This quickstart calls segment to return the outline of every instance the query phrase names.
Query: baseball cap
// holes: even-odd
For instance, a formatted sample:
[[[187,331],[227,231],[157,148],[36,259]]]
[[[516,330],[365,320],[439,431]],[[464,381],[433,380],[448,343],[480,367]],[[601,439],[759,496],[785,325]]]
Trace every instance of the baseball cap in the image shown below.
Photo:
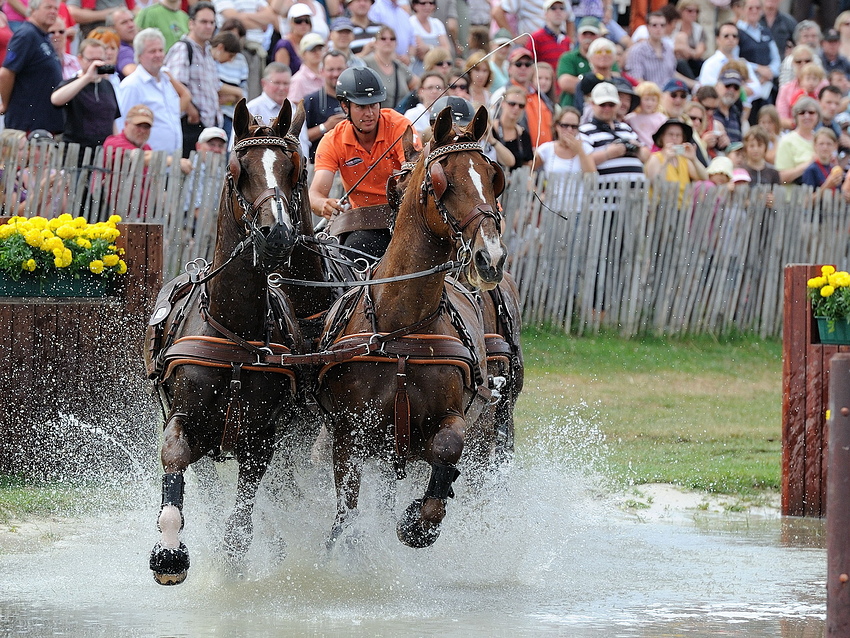
[[[751,182],[751,178],[749,174],[746,169],[738,168],[734,169],[732,178],[733,182]]]
[[[199,136],[198,141],[202,143],[215,139],[219,139],[227,142],[227,133],[222,129],[218,127],[208,127],[203,130]]]
[[[154,120],[154,115],[150,108],[142,104],[134,106],[127,112],[126,121],[132,124],[137,124],[146,123],[153,126]]]
[[[690,91],[686,84],[681,80],[676,79],[672,79],[667,81],[662,90],[663,92],[667,93],[671,93],[679,91],[685,92],[686,94],[690,94]]]
[[[599,18],[592,16],[585,16],[578,23],[577,31],[579,34],[585,32],[591,32],[599,35],[607,33],[607,30],[599,19]]]
[[[28,134],[26,139],[29,141],[33,141],[37,143],[55,143],[54,135],[50,132],[44,129],[34,129]]]
[[[730,143],[724,150],[727,155],[730,153],[738,151],[744,148],[744,143],[740,141],[736,141]]]
[[[707,172],[709,175],[716,174],[722,174],[727,176],[731,180],[733,177],[733,163],[728,157],[720,156],[713,159],[707,167]]]
[[[823,41],[832,42],[840,41],[840,35],[838,31],[833,28],[829,28],[824,34],[822,39]]]
[[[726,86],[736,85],[740,87],[743,83],[743,79],[740,73],[733,69],[729,69],[722,73],[719,79],[720,82]]]
[[[508,61],[512,63],[524,57],[527,57],[533,60],[534,57],[531,51],[523,47],[519,47],[511,51],[508,57]]]
[[[492,42],[497,46],[505,44],[511,41],[513,37],[510,32],[506,29],[503,28],[498,30],[492,38]]]
[[[614,85],[608,82],[602,82],[593,88],[591,92],[591,100],[594,104],[599,105],[611,103],[618,105],[621,103],[617,89]]]
[[[557,3],[563,4],[566,8],[566,4],[565,0],[546,0],[544,3],[544,11],[549,9],[555,4],[559,4]]]
[[[290,20],[300,17],[308,17],[312,18],[313,14],[309,7],[306,4],[297,2],[291,6],[287,14],[287,18]]]
[[[344,16],[340,16],[332,20],[330,26],[330,31],[334,32],[346,30],[354,31],[354,26],[352,22],[349,18]]]
[[[303,53],[325,45],[324,39],[318,33],[307,33],[301,40],[299,47],[301,53]]]

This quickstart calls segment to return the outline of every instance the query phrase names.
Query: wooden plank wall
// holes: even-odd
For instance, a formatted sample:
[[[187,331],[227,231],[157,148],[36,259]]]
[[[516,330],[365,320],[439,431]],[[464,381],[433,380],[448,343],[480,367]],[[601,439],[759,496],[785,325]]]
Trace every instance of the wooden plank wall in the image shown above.
[[[3,390],[3,408],[0,414],[0,473],[45,477],[85,464],[126,464],[128,447],[150,438],[152,432],[141,432],[157,413],[145,381],[142,359],[145,327],[161,283],[162,259],[162,226],[135,223],[121,224],[118,245],[124,248],[128,271],[116,295],[105,299],[0,298],[0,386]],[[60,415],[74,415],[79,421],[79,427],[64,430],[57,426]]]
[[[820,274],[819,266],[807,264],[790,264],[784,270],[783,394],[782,413],[782,512],[786,515],[823,517],[826,513],[827,457],[828,428],[825,414],[828,406],[829,363],[832,356],[838,352],[850,352],[850,346],[821,345],[818,333],[806,295],[806,280]]]

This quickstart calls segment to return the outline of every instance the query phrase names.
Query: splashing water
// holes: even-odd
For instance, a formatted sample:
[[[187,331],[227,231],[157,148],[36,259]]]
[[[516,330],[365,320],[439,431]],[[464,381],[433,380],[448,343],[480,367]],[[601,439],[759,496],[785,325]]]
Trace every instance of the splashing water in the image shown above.
[[[0,635],[149,636],[201,635],[274,636],[290,634],[360,636],[388,635],[527,636],[550,635],[624,637],[688,635],[798,638],[823,631],[825,551],[792,538],[817,528],[821,522],[796,520],[793,535],[781,517],[686,515],[675,521],[648,521],[623,512],[598,469],[604,466],[604,440],[597,426],[579,419],[576,412],[557,415],[533,428],[538,434],[520,442],[514,463],[493,473],[484,486],[470,485],[464,472],[436,545],[416,551],[397,542],[394,518],[424,489],[428,468],[413,463],[407,480],[397,484],[395,505],[387,505],[385,480],[373,466],[365,471],[360,514],[340,544],[329,553],[324,546],[336,508],[329,465],[311,465],[306,454],[294,464],[299,491],[287,489],[281,462],[276,458],[257,500],[254,541],[238,579],[229,574],[218,551],[225,516],[232,502],[235,465],[217,466],[226,490],[223,502],[203,493],[193,472],[188,474],[183,538],[193,558],[188,580],[181,587],[157,587],[147,568],[148,552],[157,538],[155,520],[159,502],[159,476],[153,439],[134,445],[112,431],[67,418],[63,423],[69,431],[81,431],[130,461],[123,473],[110,473],[104,482],[95,467],[77,490],[86,504],[58,520],[39,522],[40,530],[26,552],[0,549]]]

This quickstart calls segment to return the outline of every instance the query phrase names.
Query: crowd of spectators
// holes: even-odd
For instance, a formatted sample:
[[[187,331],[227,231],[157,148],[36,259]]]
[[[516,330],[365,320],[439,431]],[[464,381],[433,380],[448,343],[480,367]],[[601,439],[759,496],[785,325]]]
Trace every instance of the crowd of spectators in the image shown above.
[[[49,131],[55,138],[93,148],[108,143],[146,150],[191,153],[203,137],[231,135],[233,106],[244,97],[253,115],[270,122],[286,99],[308,111],[300,142],[311,159],[320,139],[346,118],[335,95],[335,81],[347,67],[370,67],[385,84],[386,98],[380,105],[406,116],[427,142],[434,103],[447,95],[490,110],[492,130],[482,142],[487,154],[510,170],[525,166],[551,173],[597,173],[603,176],[658,177],[684,185],[746,175],[753,184],[808,184],[821,191],[841,188],[850,200],[850,179],[845,179],[850,147],[850,0],[840,0],[838,15],[827,15],[826,3],[807,4],[808,14],[791,17],[789,0],[690,0],[617,3],[607,0],[6,0],[0,15],[0,104],[6,129]]]

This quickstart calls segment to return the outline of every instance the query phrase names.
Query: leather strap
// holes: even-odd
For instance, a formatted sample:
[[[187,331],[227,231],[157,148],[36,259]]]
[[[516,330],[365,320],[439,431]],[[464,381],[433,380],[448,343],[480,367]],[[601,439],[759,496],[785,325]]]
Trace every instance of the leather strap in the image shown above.
[[[373,206],[354,208],[332,217],[327,229],[328,234],[337,236],[357,230],[390,229],[395,219],[395,215],[389,204]]]
[[[395,437],[395,471],[399,480],[406,476],[405,465],[410,449],[410,403],[407,391],[407,376],[406,371],[407,357],[399,357],[397,361],[397,385],[394,405]]]

